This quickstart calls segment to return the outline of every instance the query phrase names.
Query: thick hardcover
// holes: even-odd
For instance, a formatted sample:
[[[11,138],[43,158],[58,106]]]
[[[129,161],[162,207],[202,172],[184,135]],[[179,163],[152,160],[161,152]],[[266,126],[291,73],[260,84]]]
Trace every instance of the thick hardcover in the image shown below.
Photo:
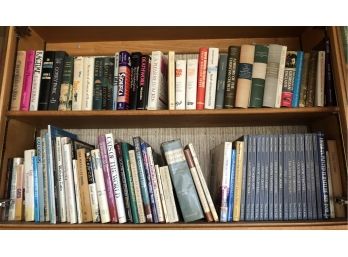
[[[317,75],[317,69],[318,55],[318,51],[311,51],[310,55],[308,73],[308,77],[307,88],[305,106],[308,107],[312,107],[314,106],[315,94],[316,85]]]
[[[197,90],[197,94],[196,109],[199,110],[203,110],[204,108],[205,101],[206,81],[207,68],[208,54],[208,48],[200,48],[199,50],[198,65],[198,73]]]
[[[72,88],[73,84],[74,66],[74,60],[72,56],[67,56],[64,61],[64,65],[62,82],[60,92],[59,101],[59,105],[58,110],[72,110]]]
[[[105,57],[104,64],[103,84],[102,89],[102,109],[105,110],[113,110],[113,94],[114,84],[113,86],[114,80],[114,61],[115,61],[114,57]]]
[[[12,172],[11,181],[10,198],[11,200],[8,213],[8,220],[11,221],[15,220],[16,201],[16,193],[17,173],[17,166],[24,163],[24,159],[19,157],[15,157],[14,159],[13,157],[12,168],[11,166]]]
[[[13,111],[19,111],[20,109],[21,102],[21,98],[23,86],[23,80],[25,67],[26,59],[26,51],[17,51],[17,55],[16,60],[14,75],[12,90],[11,103],[11,107],[9,108]]]
[[[50,95],[51,83],[53,76],[53,67],[55,56],[55,52],[53,51],[44,51],[44,56],[42,70],[42,74],[40,87],[40,91],[38,107],[39,110],[47,110],[48,108],[49,99]]]
[[[78,179],[77,160],[75,159],[72,160],[73,168],[73,175],[74,183],[75,195],[76,207],[77,219],[77,223],[80,224],[83,222],[82,205],[81,200],[80,189]]]
[[[239,46],[229,46],[228,51],[227,65],[226,78],[226,83],[224,99],[224,108],[233,108],[235,103],[235,97],[236,87],[239,70],[240,50],[241,50]]]
[[[218,67],[219,55],[219,48],[209,48],[208,55],[207,66],[206,83],[205,102],[204,109],[214,109],[215,107],[216,90],[217,76]]]
[[[113,89],[113,100],[112,98],[113,104],[113,110],[117,110],[117,103],[118,95],[119,77],[119,52],[116,52],[114,56],[114,72]]]
[[[30,100],[32,88],[32,82],[34,70],[35,54],[35,50],[27,50],[26,53],[25,65],[23,79],[20,110],[23,111],[29,111],[30,105]]]
[[[93,110],[102,110],[102,91],[103,83],[104,65],[105,59],[102,57],[96,57],[95,59],[94,72],[94,78],[93,97]],[[74,79],[74,89],[75,87],[75,77]],[[76,68],[76,64],[75,62],[75,66]],[[74,92],[74,96],[75,98],[75,94]]]
[[[30,101],[30,111],[37,111],[38,109],[39,96],[40,90],[40,86],[42,71],[44,52],[45,51],[39,50],[35,52],[35,58],[33,75],[32,86]]]
[[[221,53],[219,59],[218,70],[216,90],[215,109],[222,109],[224,104],[224,97],[226,81],[227,54],[225,53]]]
[[[316,82],[315,93],[315,106],[318,106],[323,107],[324,105],[324,100],[325,94],[324,90],[325,78],[325,51],[318,51],[317,70],[316,76],[317,76]]]

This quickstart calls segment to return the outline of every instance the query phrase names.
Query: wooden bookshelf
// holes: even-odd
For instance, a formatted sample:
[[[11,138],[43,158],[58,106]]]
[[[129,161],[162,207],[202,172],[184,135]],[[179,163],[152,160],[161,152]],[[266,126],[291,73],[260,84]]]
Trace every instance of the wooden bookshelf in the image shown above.
[[[31,27],[29,35],[16,37],[15,27],[9,29],[0,99],[0,153],[1,157],[0,182],[0,199],[4,193],[6,167],[8,158],[23,154],[24,150],[32,147],[35,131],[46,128],[48,124],[70,129],[113,129],[142,128],[146,129],[157,128],[207,128],[221,127],[232,128],[240,126],[256,128],[262,125],[264,129],[278,127],[293,126],[306,127],[308,131],[322,130],[329,139],[336,139],[338,146],[338,156],[342,177],[344,195],[347,196],[347,101],[345,85],[346,78],[342,66],[342,50],[339,44],[337,28],[329,28],[329,34],[331,41],[333,65],[338,103],[338,107],[318,107],[286,109],[287,108],[273,109],[268,108],[189,111],[171,111],[167,110],[153,111],[51,111],[21,112],[9,111],[16,50],[40,49],[49,50],[63,50],[72,55],[111,55],[120,50],[150,52],[155,49],[164,51],[173,50],[179,53],[197,53],[199,46],[218,46],[222,52],[226,52],[229,45],[233,44],[254,43],[266,44],[275,43],[287,45],[290,50],[302,49],[307,51],[315,47],[324,36],[323,28],[297,27],[107,27]],[[17,222],[18,223],[0,223],[0,229],[348,229],[348,222],[346,218],[323,221],[265,222],[210,223],[140,224],[94,224],[88,223],[79,225]]]

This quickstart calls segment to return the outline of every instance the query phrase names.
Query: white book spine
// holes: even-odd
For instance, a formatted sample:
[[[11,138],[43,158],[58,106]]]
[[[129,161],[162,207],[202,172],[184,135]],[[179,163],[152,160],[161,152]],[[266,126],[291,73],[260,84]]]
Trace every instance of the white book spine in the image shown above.
[[[117,106],[118,92],[119,74],[119,52],[117,52],[115,53],[114,68],[114,73],[113,90],[113,110],[117,110]]]
[[[147,150],[146,148],[148,158],[149,166],[151,181],[153,189],[156,207],[158,218],[159,222],[164,222],[165,220],[163,211],[161,201],[158,183],[156,175],[155,166],[153,158],[152,149],[151,147],[147,147]]]
[[[173,192],[173,188],[172,183],[170,177],[168,166],[164,166],[159,168],[161,169],[159,170],[162,182],[164,195],[168,214],[169,218],[169,223],[173,223],[179,221],[174,197]]]
[[[75,193],[74,179],[73,170],[72,149],[71,143],[69,143],[62,146],[64,147],[64,151],[66,166],[67,189],[68,206],[70,221],[71,225],[77,223],[77,215]]]
[[[32,87],[30,103],[30,111],[37,111],[38,109],[38,105],[40,90],[41,77],[43,60],[44,51],[40,50],[37,50],[35,54],[34,70],[32,83]]]
[[[74,181],[75,197],[76,205],[77,217],[77,221],[80,225],[81,224],[83,220],[82,213],[81,199],[80,194],[80,190],[78,180],[77,162],[77,160],[73,160],[72,162],[73,166],[73,177]]]
[[[208,55],[207,69],[206,82],[205,103],[205,109],[214,109],[215,107],[216,89],[217,79],[217,75],[219,56],[219,49],[217,48],[209,48]]]
[[[186,60],[176,60],[175,77],[175,109],[178,110],[185,110],[186,100]]]
[[[82,102],[83,86],[84,88],[83,81],[83,75],[84,69],[83,71],[84,65],[84,57],[80,56],[74,59],[74,72],[73,81],[72,110],[81,110],[82,108]]]
[[[201,168],[199,162],[197,155],[195,151],[192,143],[189,143],[188,146],[190,150],[192,156],[197,172],[199,178],[204,192],[206,198],[209,206],[210,211],[211,211],[214,221],[217,222],[219,221],[219,218],[215,207],[209,190],[205,179]]]
[[[197,88],[197,83],[198,63],[198,59],[188,59],[187,62],[187,72],[186,91],[186,109],[189,110],[195,110],[196,108]]]
[[[42,163],[42,139],[41,137],[37,137],[36,140],[36,147],[38,160],[37,164],[38,172],[38,188],[39,208],[39,220],[40,222],[44,222],[45,220],[44,201],[44,181]]]
[[[137,168],[136,160],[135,155],[135,151],[133,150],[129,150],[129,155],[131,170],[134,186],[135,195],[137,208],[138,211],[139,223],[145,223],[146,221],[144,209],[143,205],[142,200],[140,185],[138,173]]]
[[[12,171],[11,184],[11,189],[10,196],[11,202],[9,207],[9,211],[8,220],[10,221],[14,221],[15,219],[15,209],[16,191],[16,184],[17,180],[16,171],[18,165],[23,164],[24,160],[23,158],[19,158],[17,157],[13,159]]]
[[[50,222],[49,203],[49,197],[48,180],[47,161],[47,143],[45,134],[42,134],[41,138],[42,144],[42,164],[43,184],[43,191],[44,215],[44,221],[48,222],[49,220]]]
[[[220,222],[227,222],[228,204],[228,196],[230,180],[231,159],[232,149],[232,142],[225,142],[224,147],[223,171],[223,174],[221,184],[221,190],[222,190],[221,194],[222,196],[221,201],[220,218]]]
[[[89,166],[87,166],[88,171],[87,171],[89,187],[89,191],[91,206],[92,214],[92,218],[93,222],[100,222],[99,207],[98,202],[97,189],[96,185],[94,172],[93,168],[93,164],[92,157],[90,152],[87,152],[86,155],[86,159],[89,160]]]
[[[169,110],[175,110],[176,108],[176,89],[175,82],[176,84],[175,78],[176,74],[175,69],[176,71],[175,64],[175,52],[173,51],[169,51],[168,54],[168,102]]]
[[[315,106],[323,107],[324,105],[324,99],[325,91],[324,93],[325,79],[325,51],[318,51],[318,55],[316,80],[315,99]]]
[[[65,159],[66,157],[64,153],[64,145],[70,143],[70,138],[66,137],[61,137],[61,146],[62,164],[62,170],[63,180],[65,191],[65,197],[66,215],[66,222],[70,222],[70,215],[69,202],[67,188],[68,188],[67,169],[67,163]]]
[[[55,143],[56,149],[55,148],[56,154],[56,162],[57,178],[58,186],[57,184],[58,189],[59,209],[60,218],[60,222],[66,222],[66,199],[65,187],[63,169],[63,163],[62,150],[61,137],[56,137],[56,145]]]
[[[165,200],[163,189],[162,181],[160,176],[159,167],[158,165],[155,165],[156,179],[157,179],[159,191],[160,195],[161,203],[163,211],[163,213],[165,220],[166,223],[169,223],[169,219],[166,205]]]
[[[286,57],[287,50],[287,46],[282,46],[280,58],[279,68],[278,75],[277,90],[276,95],[275,108],[280,108],[281,102],[281,96],[283,83],[285,67]]]
[[[33,156],[35,155],[35,151],[36,150],[33,149],[29,150],[25,150],[24,153],[24,162],[25,192],[25,221],[34,221],[34,186],[33,165]]]
[[[55,198],[54,185],[54,179],[53,170],[54,172],[53,163],[53,148],[50,129],[49,129],[47,134],[46,135],[46,149],[47,163],[46,167],[47,167],[48,187],[48,198],[49,216],[49,220],[51,224],[56,224],[57,219],[56,214]]]
[[[94,77],[94,63],[95,57],[91,56],[93,57],[84,57],[83,68],[83,73],[82,94],[82,110],[92,110],[93,101],[93,97]]]
[[[16,63],[15,67],[15,71],[13,84],[11,102],[11,108],[9,108],[13,111],[19,111],[20,109],[21,98],[23,85],[24,71],[25,67],[26,55],[26,51],[17,51]]]
[[[101,223],[106,223],[110,222],[110,215],[107,200],[107,198],[105,186],[103,173],[101,159],[100,155],[100,151],[99,149],[91,150],[93,168],[96,182],[97,194],[100,213]]]
[[[123,199],[123,195],[121,187],[120,174],[119,175],[118,163],[114,146],[114,141],[112,133],[108,133],[110,134],[105,134],[105,137],[109,162],[111,172],[112,182],[115,198],[117,211],[118,219],[119,223],[125,223],[128,221],[127,220],[124,203]]]

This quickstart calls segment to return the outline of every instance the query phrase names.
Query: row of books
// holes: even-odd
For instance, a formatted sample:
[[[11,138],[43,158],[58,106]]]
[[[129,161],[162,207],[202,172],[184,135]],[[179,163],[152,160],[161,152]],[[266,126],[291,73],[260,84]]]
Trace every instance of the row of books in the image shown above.
[[[285,220],[316,220],[340,217],[346,217],[344,206],[337,204],[334,198],[342,196],[342,190],[341,177],[338,165],[336,144],[334,140],[325,141],[323,133],[317,133],[272,135],[247,135],[233,142],[225,142],[212,149],[212,195],[220,209],[220,222],[236,221]]]
[[[58,110],[108,110],[143,109],[154,110],[161,109],[182,110],[262,107],[295,107],[336,105],[333,83],[329,41],[327,39],[325,51],[314,51],[307,53],[300,51],[288,51],[286,46],[273,44],[267,45],[252,45],[230,46],[227,53],[220,53],[219,48],[199,48],[199,54],[177,54],[172,50],[166,55],[159,51],[153,51],[151,55],[145,55],[139,52],[129,53],[125,51],[117,52],[113,57],[93,56],[85,57],[81,56],[73,57],[62,51],[18,51],[13,85],[11,109],[15,111]]]
[[[58,222],[68,222],[72,224],[88,222],[115,223],[143,223],[147,222],[160,223],[170,223],[177,222],[182,219],[187,222],[203,219],[205,214],[207,221],[218,221],[218,217],[192,144],[183,149],[179,139],[162,143],[162,148],[167,165],[165,166],[161,155],[154,152],[152,148],[143,140],[139,137],[133,137],[134,146],[124,142],[115,142],[111,133],[99,136],[97,148],[77,139],[76,135],[53,126],[48,126],[48,132],[42,132],[40,137],[36,137],[36,149],[24,150],[24,158],[18,157],[10,159],[7,175],[6,197],[11,200],[9,208],[4,214],[3,220],[16,221],[24,220],[28,221],[57,223]],[[190,170],[185,158],[190,162]]]

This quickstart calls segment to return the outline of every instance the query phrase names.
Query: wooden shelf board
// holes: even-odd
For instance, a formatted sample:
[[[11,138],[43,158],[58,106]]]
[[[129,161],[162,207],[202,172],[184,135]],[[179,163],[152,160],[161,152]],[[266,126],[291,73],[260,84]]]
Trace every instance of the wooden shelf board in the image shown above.
[[[263,108],[208,110],[184,110],[180,111],[160,110],[155,111],[141,110],[111,111],[37,111],[33,112],[11,111],[7,111],[7,118],[16,120],[27,123],[39,128],[46,128],[48,124],[54,125],[64,128],[132,128],[141,127],[145,128],[188,127],[215,127],[238,126],[277,125],[287,125],[298,124],[303,125],[308,124],[312,121],[324,118],[338,113],[338,107],[313,107],[309,108]]]
[[[224,229],[228,230],[235,229],[298,229],[339,229],[344,230],[348,229],[348,220],[339,219],[341,220],[319,221],[301,221],[287,222],[281,221],[277,222],[273,221],[257,222],[245,222],[223,223],[206,223],[202,222],[196,223],[183,223],[161,224],[109,224],[92,223],[76,224],[70,224],[62,223],[58,224],[40,223],[18,222],[4,223],[0,224],[0,229],[14,229],[18,230],[37,229],[73,230],[94,229],[102,230],[106,229],[111,230],[139,230],[156,229],[160,230],[165,229],[175,230],[196,229],[202,229],[206,230],[211,229]]]

